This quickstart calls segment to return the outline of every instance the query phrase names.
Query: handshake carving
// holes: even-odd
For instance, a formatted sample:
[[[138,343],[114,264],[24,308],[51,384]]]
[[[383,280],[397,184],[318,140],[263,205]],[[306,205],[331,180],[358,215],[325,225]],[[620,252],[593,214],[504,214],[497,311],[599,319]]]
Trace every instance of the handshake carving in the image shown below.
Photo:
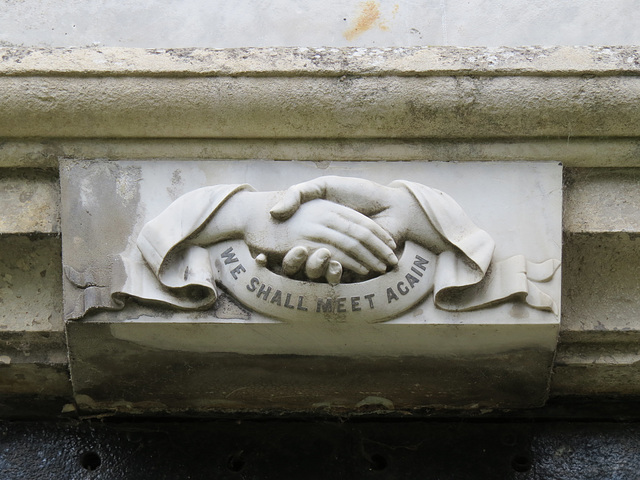
[[[398,263],[406,242],[412,242],[437,256],[433,276],[433,299],[437,308],[453,311],[472,310],[516,298],[522,299],[532,307],[557,313],[557,303],[538,286],[551,280],[560,263],[556,258],[533,264],[521,254],[493,261],[495,242],[488,233],[475,225],[458,203],[445,193],[418,183],[398,179],[386,186],[361,178],[327,176],[294,185],[283,191],[256,192],[250,185],[213,185],[188,192],[177,199],[162,212],[144,225],[135,242],[137,249],[123,253],[113,265],[121,265],[110,287],[100,287],[91,274],[65,270],[72,283],[87,291],[82,303],[67,318],[80,318],[88,308],[121,308],[125,304],[120,299],[126,296],[166,303],[188,309],[198,309],[211,306],[216,300],[220,258],[210,257],[211,247],[222,242],[239,239],[246,244],[257,263],[287,277],[334,284],[364,281],[393,269]],[[395,299],[388,293],[388,303]]]
[[[360,281],[385,272],[398,263],[398,254],[406,240],[411,240],[436,253],[447,248],[447,242],[431,223],[429,216],[414,194],[410,183],[399,181],[386,186],[360,178],[326,176],[292,186],[285,191],[257,192],[245,188],[228,197],[204,227],[189,243],[203,246],[234,238],[243,238],[255,255],[257,262],[287,276],[304,280],[325,281],[334,284],[346,281]],[[463,213],[451,198],[433,189],[428,189],[436,195],[444,196]],[[429,188],[414,183],[417,188]]]

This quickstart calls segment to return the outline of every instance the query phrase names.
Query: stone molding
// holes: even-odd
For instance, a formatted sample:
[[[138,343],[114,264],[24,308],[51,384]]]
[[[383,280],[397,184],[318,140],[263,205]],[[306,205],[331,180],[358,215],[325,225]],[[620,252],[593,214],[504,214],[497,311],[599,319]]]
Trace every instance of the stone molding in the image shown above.
[[[216,48],[189,48],[155,49],[106,47],[57,48],[1,47],[0,76],[253,76],[302,76],[306,77],[355,75],[360,76],[451,76],[462,75],[485,76],[567,76],[592,75],[597,76],[640,75],[640,52],[634,46],[610,46],[502,47],[497,48],[436,46],[432,47],[342,47],[309,48],[305,47]]]
[[[107,158],[116,160],[172,158],[195,159],[257,159],[328,161],[357,161],[362,160],[385,161],[413,161],[557,161],[568,167],[640,167],[640,137],[628,138],[611,138],[531,139],[511,139],[499,141],[495,139],[461,140],[417,139],[295,139],[201,139],[159,138],[135,139],[107,138],[3,139],[0,143],[0,168],[33,168],[56,169],[60,158],[88,159]]]
[[[577,47],[500,49],[438,47],[383,49],[368,48],[326,49],[281,48],[208,50],[198,49],[166,50],[120,49],[1,49],[0,78],[0,137],[151,138],[247,138],[280,139],[308,138],[467,139],[623,137],[640,137],[640,54],[632,48]]]

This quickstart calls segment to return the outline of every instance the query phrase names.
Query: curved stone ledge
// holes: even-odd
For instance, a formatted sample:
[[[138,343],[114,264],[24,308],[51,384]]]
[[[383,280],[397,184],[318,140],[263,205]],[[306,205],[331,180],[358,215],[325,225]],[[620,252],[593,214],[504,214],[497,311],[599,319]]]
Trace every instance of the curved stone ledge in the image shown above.
[[[0,77],[0,137],[92,137],[273,138],[498,138],[521,137],[631,137],[640,136],[640,78],[627,76],[583,78],[569,77],[389,77],[369,78],[248,77],[170,78],[142,77]]]
[[[0,64],[0,137],[147,138],[253,138],[284,139],[301,138],[492,139],[521,138],[640,137],[640,54],[629,48],[529,48],[516,49],[440,48],[376,49],[301,49],[283,48],[211,50],[74,49],[0,49],[3,60]]]

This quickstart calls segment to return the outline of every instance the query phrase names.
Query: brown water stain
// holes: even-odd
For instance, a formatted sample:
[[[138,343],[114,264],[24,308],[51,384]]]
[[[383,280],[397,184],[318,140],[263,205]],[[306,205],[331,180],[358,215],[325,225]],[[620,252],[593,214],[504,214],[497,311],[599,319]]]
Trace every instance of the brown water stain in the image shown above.
[[[351,27],[344,34],[345,38],[350,41],[354,39],[363,33],[377,25],[381,30],[388,30],[387,25],[383,22],[380,21],[381,14],[380,9],[380,4],[374,0],[368,0],[360,3],[358,7],[359,13]]]

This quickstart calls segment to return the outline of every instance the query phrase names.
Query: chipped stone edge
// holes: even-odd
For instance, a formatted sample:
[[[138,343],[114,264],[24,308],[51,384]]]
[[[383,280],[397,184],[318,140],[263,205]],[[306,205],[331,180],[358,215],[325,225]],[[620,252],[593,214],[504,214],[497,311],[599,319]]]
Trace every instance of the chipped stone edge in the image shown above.
[[[166,76],[331,76],[354,75],[370,76],[473,75],[479,76],[506,75],[640,75],[640,50],[631,46],[562,46],[546,47],[534,46],[490,48],[484,47],[398,47],[376,48],[352,47],[339,48],[333,47],[318,48],[296,47],[231,48],[225,49],[199,48],[153,49],[110,47],[52,48],[0,47],[0,76],[34,76],[59,75],[82,76]]]

